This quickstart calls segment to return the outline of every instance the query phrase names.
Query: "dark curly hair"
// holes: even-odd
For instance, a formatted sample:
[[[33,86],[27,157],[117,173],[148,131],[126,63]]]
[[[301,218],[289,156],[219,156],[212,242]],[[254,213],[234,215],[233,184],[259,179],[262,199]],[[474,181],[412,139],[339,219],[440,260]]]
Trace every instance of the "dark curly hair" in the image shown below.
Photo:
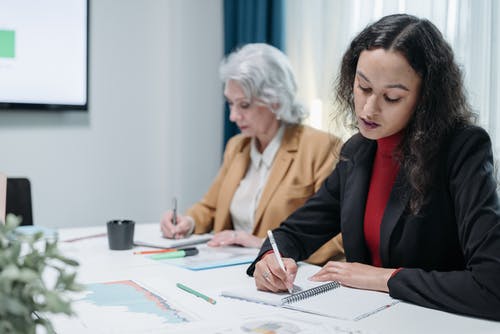
[[[404,135],[397,154],[401,167],[406,173],[411,189],[409,207],[410,213],[417,214],[424,203],[424,198],[431,186],[436,167],[433,162],[446,136],[456,127],[474,123],[475,117],[467,100],[461,71],[454,59],[453,51],[440,32],[430,21],[405,14],[388,15],[368,26],[354,38],[343,57],[340,72],[336,82],[336,101],[339,107],[339,114],[347,123],[356,128],[356,118],[354,106],[353,88],[358,60],[362,51],[379,48],[398,52],[404,56],[414,71],[421,76],[422,82],[420,97],[415,110],[404,131]]]

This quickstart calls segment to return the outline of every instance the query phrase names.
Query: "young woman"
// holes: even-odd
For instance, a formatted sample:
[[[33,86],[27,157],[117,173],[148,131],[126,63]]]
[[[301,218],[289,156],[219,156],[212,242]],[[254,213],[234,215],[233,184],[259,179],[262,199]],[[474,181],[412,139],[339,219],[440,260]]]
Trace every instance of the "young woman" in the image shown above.
[[[311,278],[318,281],[335,280],[346,286],[388,292],[393,297],[431,308],[491,319],[500,320],[500,211],[490,138],[484,130],[472,125],[473,117],[465,96],[461,73],[454,59],[452,50],[436,27],[429,21],[406,15],[390,15],[365,28],[352,42],[344,56],[337,86],[337,97],[344,111],[354,122],[359,130],[342,148],[339,163],[316,194],[273,232],[284,259],[286,272],[280,269],[267,239],[258,258],[247,272],[254,275],[257,288],[262,290],[281,291],[291,286],[297,270],[296,261],[306,258],[321,244],[341,231],[347,262],[329,262]]]
[[[306,115],[304,109],[296,100],[297,87],[294,74],[287,58],[281,51],[267,44],[248,44],[229,55],[221,64],[220,75],[225,85],[224,94],[230,107],[230,120],[238,125],[242,133],[230,139],[225,150],[223,163],[212,185],[202,200],[191,207],[186,214],[177,216],[177,225],[172,224],[172,211],[165,213],[161,221],[162,232],[167,237],[183,238],[193,233],[216,232],[209,246],[222,246],[235,244],[247,247],[261,247],[267,230],[275,228],[319,189],[320,185],[331,172],[338,159],[341,142],[339,138],[300,124]],[[308,260],[313,263],[323,264],[329,259],[336,256],[344,257],[340,236],[329,241]]]

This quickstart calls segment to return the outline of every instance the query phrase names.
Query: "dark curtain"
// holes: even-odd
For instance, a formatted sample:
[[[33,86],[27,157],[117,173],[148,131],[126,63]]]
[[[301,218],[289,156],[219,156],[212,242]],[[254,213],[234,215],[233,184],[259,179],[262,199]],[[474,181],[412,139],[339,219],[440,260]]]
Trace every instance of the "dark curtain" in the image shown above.
[[[282,50],[284,46],[284,0],[224,0],[224,51],[225,55],[247,43],[268,43]],[[239,132],[237,126],[229,120],[229,109],[226,103],[224,117],[224,146],[229,139]]]

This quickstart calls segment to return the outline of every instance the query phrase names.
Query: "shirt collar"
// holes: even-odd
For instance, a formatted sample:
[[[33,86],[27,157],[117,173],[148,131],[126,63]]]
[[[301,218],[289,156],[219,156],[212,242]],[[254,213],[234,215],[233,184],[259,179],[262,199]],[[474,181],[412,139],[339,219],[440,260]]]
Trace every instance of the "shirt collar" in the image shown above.
[[[262,154],[257,150],[256,145],[256,139],[252,137],[250,152],[251,161],[255,168],[258,168],[262,161],[268,170],[271,166],[278,150],[281,144],[285,129],[285,125],[281,124],[276,134],[266,148]]]
[[[378,154],[382,154],[384,156],[392,156],[400,143],[403,137],[403,131],[394,134],[390,136],[378,139],[377,142],[377,152]]]

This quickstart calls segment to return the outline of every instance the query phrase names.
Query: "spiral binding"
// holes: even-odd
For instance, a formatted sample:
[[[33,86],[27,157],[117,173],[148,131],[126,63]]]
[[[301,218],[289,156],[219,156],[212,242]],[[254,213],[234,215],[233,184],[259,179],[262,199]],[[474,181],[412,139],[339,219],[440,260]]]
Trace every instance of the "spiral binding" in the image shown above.
[[[333,281],[328,283],[306,290],[300,292],[289,296],[282,299],[283,304],[288,304],[296,302],[316,295],[321,294],[326,292],[337,288],[341,286],[339,282],[335,281]]]

